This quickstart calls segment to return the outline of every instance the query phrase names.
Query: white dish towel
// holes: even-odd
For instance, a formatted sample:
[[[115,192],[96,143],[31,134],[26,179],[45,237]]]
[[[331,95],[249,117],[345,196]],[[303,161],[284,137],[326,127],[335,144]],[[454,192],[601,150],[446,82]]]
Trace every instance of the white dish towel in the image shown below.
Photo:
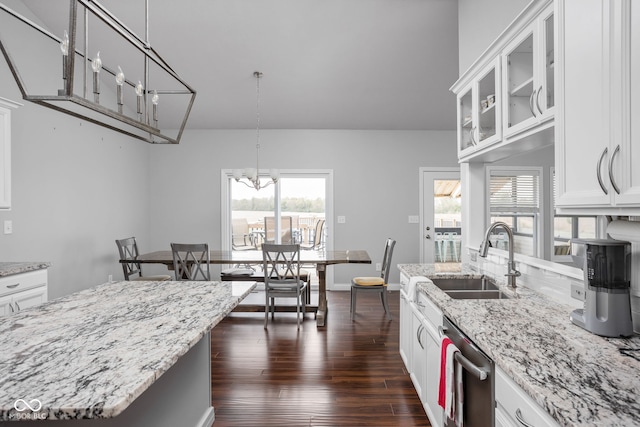
[[[414,276],[410,278],[409,284],[407,288],[407,291],[409,298],[410,301],[415,301],[416,299],[416,295],[415,288],[417,283],[422,282],[426,282],[430,280],[423,276]]]

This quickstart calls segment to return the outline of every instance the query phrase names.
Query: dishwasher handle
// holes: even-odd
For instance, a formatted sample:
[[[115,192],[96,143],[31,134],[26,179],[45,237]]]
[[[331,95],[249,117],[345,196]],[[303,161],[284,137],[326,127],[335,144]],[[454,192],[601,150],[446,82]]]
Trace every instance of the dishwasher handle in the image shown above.
[[[477,366],[458,351],[455,353],[454,358],[466,371],[477,377],[480,381],[484,381],[488,378],[489,372],[485,369],[481,368]],[[439,326],[438,328],[441,338],[446,335],[446,328]]]

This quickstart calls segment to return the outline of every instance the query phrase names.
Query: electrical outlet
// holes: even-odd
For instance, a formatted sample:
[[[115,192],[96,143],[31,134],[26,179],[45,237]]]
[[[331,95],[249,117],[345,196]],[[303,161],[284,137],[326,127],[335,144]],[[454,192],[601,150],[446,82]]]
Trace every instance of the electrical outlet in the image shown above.
[[[376,263],[375,267],[376,271],[381,271],[382,265],[381,267],[381,263]]]
[[[582,286],[578,284],[571,284],[571,297],[578,300],[583,301],[585,300],[585,291],[584,286]]]
[[[4,223],[4,234],[12,234],[13,230],[12,221],[10,220],[5,220]]]

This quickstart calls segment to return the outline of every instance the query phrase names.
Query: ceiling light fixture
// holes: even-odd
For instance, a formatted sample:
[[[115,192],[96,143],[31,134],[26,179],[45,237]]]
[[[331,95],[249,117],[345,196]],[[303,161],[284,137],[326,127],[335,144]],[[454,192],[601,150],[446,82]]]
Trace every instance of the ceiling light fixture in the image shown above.
[[[248,187],[252,187],[259,190],[277,182],[279,178],[279,171],[276,169],[270,169],[270,175],[271,181],[269,181],[264,185],[261,184],[260,177],[259,161],[260,147],[260,80],[264,73],[257,71],[253,74],[256,79],[256,168],[246,168],[244,172],[240,169],[233,169],[233,176],[236,181],[242,183]],[[244,175],[250,182],[241,181]]]
[[[4,12],[26,26],[17,26],[11,37],[6,38],[0,37],[0,47],[24,99],[90,122],[151,143],[179,143],[197,93],[178,76],[175,72],[149,44],[149,0],[145,0],[144,37],[137,35],[118,18],[95,0],[66,0],[63,7],[57,8],[50,20],[44,19],[50,27],[57,25],[60,33],[66,27],[62,37],[57,36],[46,28],[23,16],[0,2],[0,12]],[[62,57],[62,73],[63,89],[50,84],[59,80],[59,57],[49,55],[51,40],[58,44]],[[25,49],[19,42],[31,36],[34,31],[46,37],[33,39],[37,48]],[[158,129],[158,98],[163,95],[163,123],[167,129]],[[115,77],[116,83],[115,87],[105,79],[102,89],[116,90],[114,96],[101,90],[102,73]],[[100,46],[103,56],[98,52],[94,58],[89,57],[89,43]],[[114,63],[107,64],[107,60],[120,62],[129,74],[139,78],[134,80],[125,79],[122,68]],[[32,73],[34,54],[38,55],[38,73]],[[26,70],[30,72],[21,74],[19,70]],[[11,51],[18,53],[15,57],[11,55]]]

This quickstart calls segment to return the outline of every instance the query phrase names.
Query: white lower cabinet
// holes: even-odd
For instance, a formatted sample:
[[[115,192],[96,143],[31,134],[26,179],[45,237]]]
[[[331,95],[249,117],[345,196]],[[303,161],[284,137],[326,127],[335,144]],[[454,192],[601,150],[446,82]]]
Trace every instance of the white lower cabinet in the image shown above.
[[[495,427],[520,427],[524,426],[539,427],[558,427],[559,425],[551,416],[532,399],[512,380],[499,368],[496,365],[495,374],[496,383],[495,386],[495,398],[496,402],[495,419]]]
[[[409,373],[411,372],[411,346],[412,342],[411,337],[411,331],[412,313],[411,304],[403,289],[400,292],[400,322],[399,347],[400,355]]]
[[[44,269],[0,278],[0,316],[5,316],[14,314],[24,309],[35,306],[47,301],[48,296],[47,279],[47,271]]]
[[[432,426],[439,427],[443,425],[443,412],[437,401],[438,397],[440,366],[440,339],[438,329],[442,324],[442,312],[421,292],[417,293],[418,297],[416,302],[409,301],[401,291],[401,310],[400,343],[401,353],[405,352],[408,356],[405,362],[414,386]],[[407,316],[403,322],[403,313]]]
[[[425,337],[425,328],[423,322],[424,316],[414,307],[412,318],[412,339],[413,337],[412,348],[411,366],[410,376],[420,400],[424,402],[425,385],[426,375],[426,358],[427,360]]]

